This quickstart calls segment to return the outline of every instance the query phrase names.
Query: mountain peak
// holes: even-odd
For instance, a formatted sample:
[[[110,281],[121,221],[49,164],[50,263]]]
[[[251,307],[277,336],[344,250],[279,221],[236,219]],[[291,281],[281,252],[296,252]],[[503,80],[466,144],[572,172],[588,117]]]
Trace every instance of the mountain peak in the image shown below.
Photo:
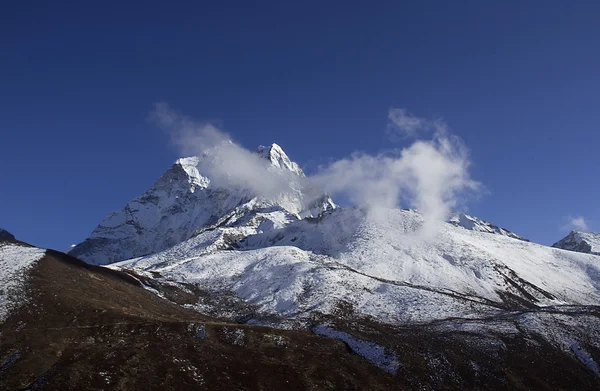
[[[224,165],[226,172],[218,171],[214,177],[211,168],[222,163],[219,154],[221,148],[216,148],[201,156],[180,158],[144,193],[130,202],[123,208],[110,214],[98,225],[87,239],[70,250],[69,254],[94,264],[106,264],[159,252],[189,239],[201,231],[234,225],[243,220],[245,225],[239,230],[246,232],[264,230],[267,224],[260,225],[265,220],[273,219],[275,227],[296,219],[317,216],[326,210],[334,209],[335,205],[326,194],[315,194],[315,189],[305,189],[303,172],[296,163],[292,162],[278,144],[267,147],[260,147],[257,152],[259,159],[266,158],[270,163],[258,166],[273,171],[285,186],[289,183],[289,189],[275,194],[262,193],[254,188],[246,188],[241,184],[220,179],[218,175],[229,176],[228,170],[237,170],[236,165]]]
[[[257,153],[261,156],[270,161],[273,166],[283,169],[286,169],[295,173],[301,176],[305,176],[298,164],[292,161],[278,144],[274,143],[269,146],[258,146]]]
[[[174,164],[180,165],[183,167],[187,167],[191,166],[195,167],[197,166],[199,162],[199,158],[196,156],[192,156],[190,157],[186,157],[177,159]]]
[[[15,240],[15,237],[11,233],[4,229],[0,228],[0,240],[5,239],[11,240]]]
[[[553,244],[552,247],[573,251],[598,255],[600,255],[600,233],[594,233],[578,231],[573,230],[566,237]]]

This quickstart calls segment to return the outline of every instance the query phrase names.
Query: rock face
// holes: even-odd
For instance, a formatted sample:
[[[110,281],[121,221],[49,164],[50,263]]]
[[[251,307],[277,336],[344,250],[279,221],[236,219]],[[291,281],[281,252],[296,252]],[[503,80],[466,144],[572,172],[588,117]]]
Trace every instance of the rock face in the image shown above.
[[[572,231],[565,237],[551,246],[554,247],[572,251],[597,255],[600,255],[600,233],[590,233],[578,231]]]
[[[6,239],[11,240],[15,240],[15,237],[11,233],[4,229],[0,228],[0,240]]]
[[[305,191],[303,187],[304,174],[297,164],[291,161],[278,145],[274,144],[269,147],[260,147],[257,154],[265,159],[265,175],[278,175],[290,186],[277,194],[267,197],[245,187],[216,185],[202,170],[206,165],[207,156],[178,159],[155,183],[150,189],[118,211],[112,213],[101,222],[87,239],[68,252],[74,256],[93,264],[102,265],[159,252],[184,241],[203,230],[243,223],[246,228],[252,226],[255,230],[264,220],[275,219],[270,225],[276,226],[285,221],[316,216],[325,211],[336,207],[328,196]],[[268,223],[261,227],[266,230]]]

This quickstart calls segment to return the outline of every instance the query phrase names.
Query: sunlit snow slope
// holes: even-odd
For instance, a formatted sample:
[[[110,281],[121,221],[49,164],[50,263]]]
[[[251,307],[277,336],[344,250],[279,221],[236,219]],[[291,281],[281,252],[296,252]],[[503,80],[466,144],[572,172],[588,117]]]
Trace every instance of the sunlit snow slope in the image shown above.
[[[24,281],[27,271],[38,261],[45,255],[45,250],[28,246],[10,241],[4,241],[0,240],[0,323],[4,321],[10,312],[22,305],[27,301],[27,297],[24,287]]]
[[[289,316],[303,316],[312,311],[332,312],[341,300],[349,302],[358,313],[372,316],[384,321],[426,321],[449,317],[472,317],[500,310],[571,304],[596,305],[600,302],[600,263],[597,256],[570,252],[527,242],[504,235],[476,231],[448,223],[440,223],[438,236],[424,238],[418,233],[423,219],[414,211],[390,210],[385,221],[373,220],[363,209],[349,208],[327,212],[321,218],[294,221],[279,229],[243,237],[229,247],[223,244],[224,230],[209,231],[160,253],[119,263],[113,266],[156,272],[169,280],[194,282],[206,288],[230,290],[265,312],[273,312]]]

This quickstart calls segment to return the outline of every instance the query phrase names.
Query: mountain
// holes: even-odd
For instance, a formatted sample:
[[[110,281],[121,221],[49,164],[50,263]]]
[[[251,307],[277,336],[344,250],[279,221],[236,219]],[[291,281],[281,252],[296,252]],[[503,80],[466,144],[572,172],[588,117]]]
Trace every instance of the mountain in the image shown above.
[[[553,244],[552,247],[573,251],[598,255],[600,255],[600,233],[590,233],[578,231],[571,231],[566,237]]]
[[[332,314],[340,303],[350,306],[357,315],[370,317],[386,323],[427,322],[446,318],[491,316],[501,310],[518,310],[566,305],[598,305],[600,301],[600,267],[595,256],[554,249],[500,234],[468,229],[448,223],[441,223],[436,238],[422,238],[419,229],[423,222],[421,215],[413,211],[389,210],[384,221],[374,219],[365,210],[358,208],[339,208],[325,213],[318,218],[290,222],[281,228],[244,236],[240,234],[235,241],[227,240],[232,234],[224,229],[207,231],[162,252],[110,265],[114,269],[133,270],[173,282],[189,282],[216,291],[229,291],[256,307],[256,314],[265,317],[275,314],[300,320],[310,318],[314,312]]]
[[[304,327],[287,323],[273,329],[239,316],[245,312],[252,314],[253,307],[233,296],[207,291],[193,283],[175,282],[136,273],[132,270],[117,270],[88,264],[60,252],[35,248],[22,243],[3,242],[0,246],[0,276],[4,288],[6,265],[12,265],[13,275],[18,275],[19,295],[1,293],[3,302],[8,297],[16,298],[0,326],[0,389],[78,390],[83,389],[127,390],[330,389],[424,389],[543,389],[599,390],[597,361],[600,357],[600,311],[597,307],[559,306],[498,313],[469,319],[451,318],[424,323],[389,324],[358,316],[342,301],[331,315],[316,313]],[[198,310],[198,302],[219,309],[223,316],[214,316]]]
[[[0,342],[0,353],[9,358],[0,368],[9,367],[8,382],[23,389],[40,379],[57,388],[73,378],[72,388],[86,388],[105,380],[107,389],[140,388],[149,377],[153,388],[159,388],[164,377],[165,388],[279,388],[524,389],[600,389],[600,266],[598,256],[534,244],[510,231],[473,216],[456,213],[446,221],[432,222],[414,210],[337,207],[327,195],[313,186],[299,167],[276,144],[258,149],[251,161],[260,172],[259,178],[237,163],[226,162],[232,155],[217,150],[201,156],[179,159],[148,191],[102,221],[90,237],[67,254],[5,248],[10,257],[24,261],[0,260],[0,273],[22,264],[16,289],[26,297],[7,308],[8,319],[0,326],[10,342]],[[47,324],[60,335],[40,333],[21,325]],[[32,370],[39,360],[46,362],[44,370]],[[30,340],[17,333],[19,327],[27,329]],[[48,354],[32,345],[52,347]],[[24,381],[19,373],[37,373]]]
[[[212,163],[212,156],[191,157],[179,159],[143,194],[129,203],[121,210],[111,213],[98,225],[87,239],[70,250],[70,254],[91,263],[100,265],[159,252],[184,241],[203,230],[243,223],[245,230],[265,229],[268,225],[279,226],[282,222],[315,216],[326,210],[336,208],[330,198],[324,194],[306,196],[302,187],[304,174],[297,164],[292,162],[278,145],[274,144],[269,147],[260,147],[256,153],[265,160],[265,175],[277,175],[287,182],[287,188],[269,198],[259,195],[247,188],[236,186],[226,187],[213,183],[214,178],[201,174],[202,169]]]
[[[170,282],[191,282],[212,291],[227,291],[253,306],[258,318],[273,316],[305,321],[315,312],[331,314],[342,301],[360,316],[370,316],[381,322],[425,322],[453,317],[470,317],[496,313],[500,310],[516,310],[562,305],[596,305],[600,303],[600,292],[597,280],[600,273],[595,256],[575,254],[534,244],[507,230],[473,216],[458,214],[441,224],[435,238],[426,238],[419,232],[424,218],[416,211],[390,209],[381,214],[386,218],[378,218],[361,208],[338,208],[324,193],[315,198],[305,196],[304,175],[297,164],[291,161],[278,145],[268,147],[260,147],[257,152],[269,170],[291,182],[287,193],[268,199],[245,188],[211,186],[212,179],[201,175],[206,157],[180,159],[142,196],[128,204],[123,211],[112,214],[96,228],[91,237],[73,249],[70,254],[96,264],[110,263],[113,269],[130,270]]]
[[[0,228],[0,240],[5,239],[13,240],[16,238],[11,233],[4,229]]]
[[[280,146],[274,143],[269,146],[259,146],[257,150],[257,154],[258,154],[270,162],[272,166],[278,168],[289,171],[299,176],[305,176],[303,172],[297,163],[291,161],[287,155]]]

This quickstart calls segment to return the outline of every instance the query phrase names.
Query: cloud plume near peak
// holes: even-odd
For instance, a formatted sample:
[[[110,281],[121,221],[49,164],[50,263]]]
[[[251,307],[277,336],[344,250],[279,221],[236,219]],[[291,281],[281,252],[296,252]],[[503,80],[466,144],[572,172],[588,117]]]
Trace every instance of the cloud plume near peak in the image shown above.
[[[588,230],[588,226],[583,216],[569,216],[568,219],[568,223],[562,228],[565,230],[589,231]]]
[[[435,234],[437,223],[446,220],[453,209],[460,204],[463,196],[481,190],[481,184],[471,179],[468,171],[470,164],[468,150],[459,138],[450,134],[445,123],[438,120],[433,121],[412,116],[404,109],[394,109],[389,119],[391,123],[388,129],[395,127],[415,137],[419,131],[432,130],[432,139],[415,141],[408,147],[386,154],[372,155],[357,153],[348,158],[340,160],[322,168],[318,174],[313,177],[331,195],[343,194],[356,204],[366,207],[374,218],[385,218],[388,208],[410,207],[418,209],[424,219],[423,232],[427,234]]]
[[[460,205],[464,195],[481,190],[481,184],[471,179],[469,173],[470,160],[468,150],[459,138],[449,133],[447,125],[442,121],[416,117],[404,109],[393,109],[389,111],[387,133],[393,130],[412,137],[428,135],[428,139],[417,140],[407,147],[392,152],[374,155],[357,153],[322,167],[313,175],[301,179],[301,184],[307,198],[327,193],[332,196],[341,196],[358,206],[364,207],[375,220],[384,219],[390,208],[410,207],[418,210],[424,218],[422,233],[435,234],[438,223],[446,220],[453,209]],[[268,161],[240,146],[230,141],[230,137],[212,124],[198,122],[175,112],[163,103],[156,105],[152,118],[170,133],[172,142],[183,155],[212,156],[211,164],[204,168],[217,186],[243,186],[251,189],[257,194],[271,198],[286,191],[290,184],[289,177],[268,173]]]
[[[386,130],[388,137],[393,141],[397,141],[405,139],[413,139],[420,138],[420,136],[434,133],[447,132],[448,128],[444,121],[437,119],[429,119],[417,117],[404,108],[391,108],[388,112],[388,124]]]
[[[290,189],[289,177],[282,173],[269,169],[269,161],[233,142],[230,136],[210,123],[197,121],[174,110],[166,103],[156,103],[153,111],[150,115],[150,119],[161,127],[169,134],[171,142],[182,156],[201,156],[201,173],[209,177],[212,183],[217,187],[235,187],[249,189],[255,193],[273,199]]]

